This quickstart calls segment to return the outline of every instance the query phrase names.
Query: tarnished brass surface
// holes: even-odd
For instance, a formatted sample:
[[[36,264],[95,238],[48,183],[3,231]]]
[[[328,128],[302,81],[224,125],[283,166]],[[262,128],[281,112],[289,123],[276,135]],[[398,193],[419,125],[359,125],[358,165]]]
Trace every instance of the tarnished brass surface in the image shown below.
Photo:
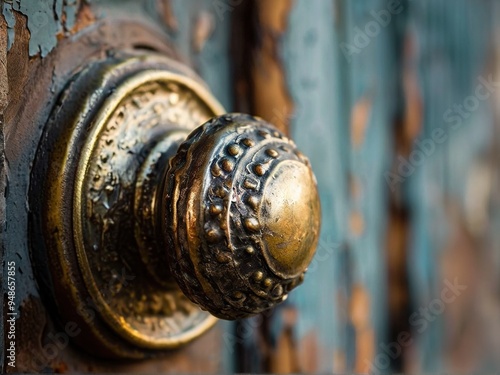
[[[239,114],[221,115],[225,112],[195,75],[182,65],[166,58],[152,54],[144,56],[119,56],[94,63],[74,77],[54,111],[39,149],[33,176],[32,200],[37,211],[33,216],[33,257],[39,268],[40,283],[45,284],[63,321],[74,321],[81,325],[83,334],[76,340],[88,349],[104,356],[137,358],[154,354],[158,349],[175,348],[199,336],[216,323],[216,318],[235,319],[256,314],[286,299],[288,292],[302,282],[306,269],[314,254],[319,234],[320,209],[315,179],[307,159],[297,149],[293,142],[261,119]]]
[[[190,130],[222,110],[206,95],[203,87],[188,79],[163,71],[145,71],[125,81],[115,92],[104,105],[88,135],[80,160],[75,187],[73,214],[76,250],[87,287],[106,321],[123,337],[144,347],[159,348],[176,346],[210,327],[214,319],[194,305],[179,292],[176,285],[162,286],[148,280],[149,274],[125,287],[118,284],[105,296],[101,292],[118,271],[128,267],[132,273],[137,272],[134,266],[135,257],[127,254],[139,251],[148,268],[162,267],[165,271],[168,266],[162,255],[167,251],[155,241],[154,234],[148,235],[144,228],[154,233],[154,227],[134,218],[134,193],[147,194],[154,201],[155,191],[145,192],[140,189],[145,186],[144,174],[137,176],[141,166],[148,165],[149,158],[143,159],[147,155],[159,161],[165,153],[176,151],[179,134],[186,136],[189,131],[173,131],[179,127]],[[135,205],[139,219],[147,220],[151,205],[139,200]],[[164,158],[163,168],[168,165],[168,158]],[[153,171],[162,174],[164,170]]]
[[[314,254],[319,234],[320,209],[315,180],[308,161],[297,149],[293,143],[269,124],[247,115],[233,114],[213,119],[191,134],[190,138],[181,146],[171,163],[164,195],[166,205],[165,222],[171,269],[177,281],[187,296],[216,316],[226,319],[242,318],[261,312],[284,300],[290,290],[302,282],[306,269]]]

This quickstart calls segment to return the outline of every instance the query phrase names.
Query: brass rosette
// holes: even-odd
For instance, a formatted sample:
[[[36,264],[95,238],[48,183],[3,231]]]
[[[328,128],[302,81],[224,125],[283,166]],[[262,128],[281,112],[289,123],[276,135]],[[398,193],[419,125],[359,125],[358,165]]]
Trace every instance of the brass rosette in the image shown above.
[[[158,268],[158,260],[148,258],[148,249],[141,240],[148,241],[153,234],[147,232],[145,224],[152,220],[150,209],[155,198],[141,199],[151,193],[151,179],[159,178],[148,172],[148,156],[155,158],[155,149],[160,159],[175,152],[179,143],[198,125],[224,112],[222,106],[213,98],[199,78],[182,64],[158,55],[124,55],[90,63],[71,80],[53,111],[39,148],[32,178],[31,200],[34,213],[32,220],[32,258],[37,267],[39,282],[44,284],[45,297],[63,322],[75,321],[82,332],[75,340],[98,356],[140,358],[156,354],[158,350],[178,347],[201,335],[214,325],[217,319],[191,302],[173,281],[160,283],[150,268]],[[163,263],[161,269],[168,275],[168,265]],[[141,213],[135,221],[134,211]]]

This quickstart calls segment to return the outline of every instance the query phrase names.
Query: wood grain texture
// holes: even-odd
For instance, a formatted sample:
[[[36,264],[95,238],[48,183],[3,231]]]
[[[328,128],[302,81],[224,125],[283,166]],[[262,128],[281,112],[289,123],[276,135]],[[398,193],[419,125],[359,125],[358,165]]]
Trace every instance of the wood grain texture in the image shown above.
[[[250,73],[251,77],[253,110],[255,114],[271,121],[277,128],[286,133],[294,110],[292,101],[287,87],[285,67],[283,65],[283,59],[280,50],[288,25],[289,14],[292,6],[292,0],[279,0],[271,2],[263,0],[257,0],[255,5],[256,13],[256,21],[258,25],[258,35],[253,53],[253,62]]]
[[[243,363],[239,371],[267,371],[279,373],[363,371],[375,355],[375,342],[383,335],[385,304],[384,230],[386,213],[385,186],[382,172],[389,161],[388,126],[393,108],[387,98],[390,86],[390,60],[384,47],[387,37],[374,42],[356,62],[348,61],[338,45],[352,37],[350,25],[365,21],[368,5],[339,1],[299,1],[294,2],[285,19],[281,11],[264,17],[260,12],[272,12],[279,4],[258,9],[262,4],[257,1],[256,33],[273,27],[272,19],[287,27],[275,31],[273,60],[278,63],[276,75],[284,77],[285,87],[280,80],[252,81],[257,87],[250,95],[259,96],[261,91],[276,92],[283,91],[292,99],[285,112],[281,111],[279,100],[262,100],[260,110],[266,120],[273,121],[273,114],[280,113],[298,145],[310,159],[318,180],[323,212],[322,235],[317,255],[307,274],[305,284],[289,296],[289,300],[262,319],[245,338],[242,348]],[[257,49],[251,58],[260,59],[265,50]],[[251,102],[262,99],[251,97]],[[362,160],[371,160],[369,165]]]
[[[497,138],[492,110],[492,95],[483,89],[478,97],[476,87],[491,74],[493,24],[491,16],[493,2],[472,3],[465,1],[450,3],[445,1],[411,2],[408,36],[416,41],[415,53],[406,60],[418,76],[414,92],[420,92],[422,100],[421,129],[408,157],[413,171],[405,182],[405,189],[412,216],[410,253],[408,259],[412,304],[410,319],[415,343],[411,348],[406,366],[407,371],[427,372],[440,371],[465,373],[498,369],[498,362],[493,354],[492,331],[498,333],[494,311],[498,311],[498,295],[492,289],[498,277],[496,247],[492,241],[493,225],[491,221],[494,210],[487,192],[493,170],[497,168],[491,158],[491,148]],[[456,281],[465,287],[450,303],[443,299],[443,293],[448,287],[448,283]],[[415,163],[417,152],[426,152],[422,142],[427,142],[427,152],[422,161]],[[442,128],[443,142],[435,142],[433,132]]]
[[[342,10],[329,1],[296,1],[290,14],[287,32],[282,49],[287,82],[295,107],[290,126],[290,133],[302,150],[310,159],[317,178],[322,205],[322,232],[317,255],[307,274],[303,287],[290,296],[288,309],[296,309],[296,322],[289,328],[295,341],[295,355],[299,360],[300,372],[342,372],[351,370],[354,339],[353,327],[349,319],[349,301],[352,282],[353,260],[348,238],[349,194],[348,176],[349,164],[348,156],[350,131],[348,125],[350,115],[341,109],[349,103],[346,91],[348,82],[344,73],[345,61],[337,47],[345,30],[340,19]],[[286,311],[277,313],[273,320],[272,336],[276,341],[285,333]],[[274,356],[273,363],[279,363],[279,356]]]
[[[214,95],[226,109],[231,110],[233,103],[233,95],[232,68],[230,52],[231,30],[232,17],[234,10],[232,2],[217,0],[170,0],[164,2],[164,9],[169,9],[167,16],[167,24],[173,22],[169,15],[170,13],[175,21],[175,27],[167,27],[168,32],[176,48],[187,61],[207,83]]]

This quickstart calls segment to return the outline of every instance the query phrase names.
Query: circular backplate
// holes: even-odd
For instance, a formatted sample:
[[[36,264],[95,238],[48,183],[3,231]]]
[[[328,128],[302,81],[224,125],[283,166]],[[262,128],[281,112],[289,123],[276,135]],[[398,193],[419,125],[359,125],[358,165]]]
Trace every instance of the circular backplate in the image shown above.
[[[73,78],[54,110],[39,148],[35,169],[44,180],[40,187],[41,211],[37,222],[44,242],[35,246],[38,259],[45,257],[54,300],[64,321],[72,320],[81,326],[83,334],[77,339],[90,350],[94,349],[102,355],[118,357],[141,357],[158,349],[174,348],[195,338],[214,325],[216,319],[188,300],[174,283],[167,285],[156,282],[141,260],[134,221],[134,197],[138,175],[149,153],[173,131],[190,131],[210,118],[223,113],[223,109],[194,74],[182,65],[165,57],[150,54],[146,56],[120,56],[93,63]]]

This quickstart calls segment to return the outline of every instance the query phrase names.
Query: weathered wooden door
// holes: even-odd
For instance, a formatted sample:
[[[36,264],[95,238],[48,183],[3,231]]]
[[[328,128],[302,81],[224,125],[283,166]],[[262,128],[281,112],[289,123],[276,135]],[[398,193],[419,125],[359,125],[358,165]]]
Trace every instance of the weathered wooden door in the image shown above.
[[[0,37],[0,219],[3,303],[0,308],[0,356],[3,372],[19,372],[278,373],[488,371],[500,369],[499,359],[498,232],[498,83],[498,4],[493,0],[477,2],[462,0],[143,0],[3,0]],[[157,52],[182,62],[176,69],[192,68],[226,110],[257,114],[291,138],[309,159],[316,176],[321,203],[322,220],[319,244],[303,284],[275,309],[245,320],[218,322],[211,330],[184,346],[147,359],[106,359],[92,353],[93,340],[75,345],[80,327],[59,325],[58,311],[44,295],[46,286],[36,269],[40,263],[32,255],[31,218],[37,204],[37,165],[46,124],[54,108],[70,99],[62,94],[89,61],[120,58],[122,52]],[[61,164],[55,163],[47,173],[56,173]]]

